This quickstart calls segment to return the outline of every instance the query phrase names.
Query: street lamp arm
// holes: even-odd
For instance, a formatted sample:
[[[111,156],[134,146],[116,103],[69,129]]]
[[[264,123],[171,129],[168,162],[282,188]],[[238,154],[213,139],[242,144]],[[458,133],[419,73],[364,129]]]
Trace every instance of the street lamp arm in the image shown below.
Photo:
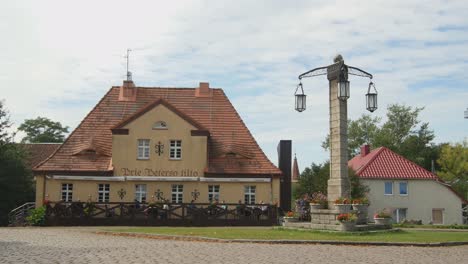
[[[358,68],[352,66],[348,66],[348,74],[354,75],[356,76],[367,77],[371,79],[373,78],[372,74],[369,73],[365,71]]]
[[[324,66],[326,67],[321,67],[310,70],[304,73],[300,74],[298,78],[301,80],[303,78],[307,78],[316,76],[325,75],[327,74],[327,70],[328,66]]]

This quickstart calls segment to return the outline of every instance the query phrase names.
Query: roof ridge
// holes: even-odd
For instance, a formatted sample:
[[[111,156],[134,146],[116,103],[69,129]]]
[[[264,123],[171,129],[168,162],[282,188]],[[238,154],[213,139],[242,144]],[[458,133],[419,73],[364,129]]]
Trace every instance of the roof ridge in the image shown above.
[[[356,171],[357,176],[358,175],[364,171],[377,157],[378,156],[382,153],[384,149],[388,149],[386,147],[382,146],[378,148],[371,151],[371,153],[375,151],[376,152],[372,158],[368,161],[360,168]]]
[[[124,126],[137,119],[151,110],[160,105],[163,105],[183,119],[200,130],[207,130],[192,117],[176,107],[166,100],[161,97],[153,101],[148,103],[132,114],[115,125],[110,129],[116,129],[121,128]]]
[[[39,167],[46,163],[49,160],[65,145],[76,131],[81,127],[84,122],[88,118],[90,114],[94,112],[98,105],[100,105],[103,101],[110,93],[114,88],[115,87],[111,87],[98,102],[88,113],[81,121],[79,125],[75,128],[61,145],[61,146],[56,149],[51,155],[38,164],[32,169],[33,171],[38,170],[39,170]]]
[[[390,152],[398,156],[398,157],[404,159],[402,160],[415,166],[420,169],[421,169],[430,174],[434,176],[436,179],[438,181],[445,182],[441,179],[435,174],[414,162],[403,156],[387,148]]]

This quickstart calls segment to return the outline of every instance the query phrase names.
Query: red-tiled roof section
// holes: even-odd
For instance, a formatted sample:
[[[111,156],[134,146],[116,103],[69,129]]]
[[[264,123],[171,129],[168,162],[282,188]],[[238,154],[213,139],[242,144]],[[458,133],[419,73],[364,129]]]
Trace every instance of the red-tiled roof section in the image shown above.
[[[138,87],[137,97],[135,101],[118,101],[120,87],[112,87],[108,92],[73,132],[59,150],[48,160],[36,168],[36,171],[107,171],[112,170],[111,163],[111,157],[112,139],[111,128],[133,115],[158,99],[163,99],[182,113],[195,121],[210,132],[209,149],[210,156],[207,172],[216,173],[265,174],[281,174],[280,170],[271,163],[261,149],[224,93],[222,89],[212,89],[212,96],[206,97],[196,97],[194,88],[150,88]],[[234,145],[236,149],[243,149],[239,152],[252,154],[252,157],[247,158],[240,155],[241,166],[232,166],[232,159],[225,156],[219,156],[219,149],[232,149]],[[73,155],[89,147],[91,141],[98,154],[91,157],[87,155]]]
[[[27,155],[26,159],[26,163],[31,169],[41,162],[45,160],[55,151],[60,147],[61,143],[29,143],[27,144],[21,144],[22,147],[25,151]]]
[[[358,155],[349,161],[348,164],[356,173],[360,178],[377,178],[400,179],[427,179],[438,180],[438,177],[434,174],[385,147],[381,147],[372,151],[368,154],[364,156]]]

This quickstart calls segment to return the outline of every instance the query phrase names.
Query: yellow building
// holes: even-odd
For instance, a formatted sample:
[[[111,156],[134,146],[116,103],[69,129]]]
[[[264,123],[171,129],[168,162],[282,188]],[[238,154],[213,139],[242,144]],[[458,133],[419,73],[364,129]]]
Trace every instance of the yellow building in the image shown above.
[[[111,88],[58,149],[49,157],[34,168],[36,179],[36,206],[42,205],[44,200],[56,201],[129,202],[148,202],[152,200],[165,199],[172,203],[189,203],[193,200],[198,203],[205,203],[216,199],[230,203],[236,203],[240,200],[244,203],[251,204],[263,202],[272,204],[280,201],[280,181],[281,171],[270,162],[257,143],[224,93],[222,89],[210,88],[208,83],[200,83],[199,88],[184,88],[136,87],[132,81],[124,81],[123,85]]]

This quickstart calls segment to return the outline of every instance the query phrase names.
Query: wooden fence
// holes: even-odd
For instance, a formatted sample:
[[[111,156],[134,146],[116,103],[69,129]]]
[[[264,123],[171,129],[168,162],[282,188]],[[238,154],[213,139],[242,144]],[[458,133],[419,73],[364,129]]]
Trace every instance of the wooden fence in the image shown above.
[[[241,204],[212,204],[204,203],[190,204],[182,203],[178,204],[146,203],[129,203],[119,202],[97,203],[67,202],[49,202],[46,206],[46,225],[53,226],[114,226],[118,225],[135,226],[270,226],[278,224],[278,211],[275,206],[262,204],[247,205]]]

